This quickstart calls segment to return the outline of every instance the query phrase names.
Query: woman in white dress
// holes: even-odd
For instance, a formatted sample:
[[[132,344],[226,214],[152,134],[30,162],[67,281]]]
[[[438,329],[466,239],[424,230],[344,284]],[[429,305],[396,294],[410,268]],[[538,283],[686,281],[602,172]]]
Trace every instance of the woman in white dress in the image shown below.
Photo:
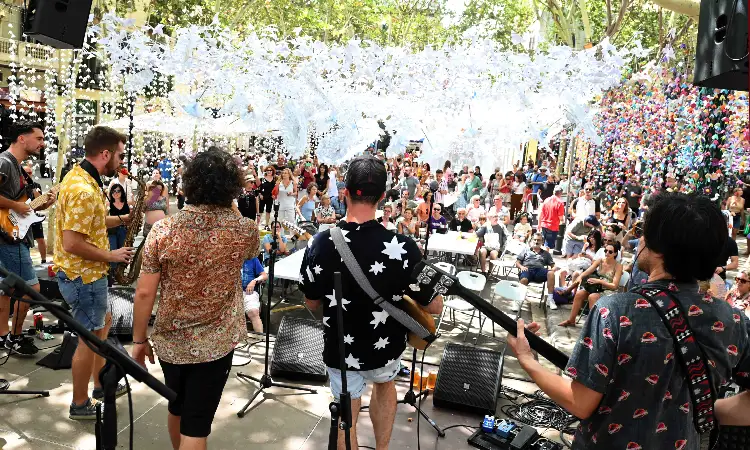
[[[295,215],[297,192],[297,185],[294,183],[291,170],[287,168],[282,171],[281,176],[277,185],[278,193],[277,199],[279,202],[279,216],[278,220],[281,222],[287,221],[296,224]]]

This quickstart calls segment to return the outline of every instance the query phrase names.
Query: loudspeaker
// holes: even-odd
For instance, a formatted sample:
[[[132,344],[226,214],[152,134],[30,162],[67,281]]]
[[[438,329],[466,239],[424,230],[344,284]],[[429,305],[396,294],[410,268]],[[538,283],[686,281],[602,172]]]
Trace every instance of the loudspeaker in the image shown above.
[[[308,319],[294,318],[285,316],[281,322],[276,336],[270,371],[272,376],[293,379],[306,379],[324,382],[328,377],[326,367],[323,361],[324,333],[322,322]]]
[[[92,0],[32,0],[27,10],[25,33],[44,44],[57,48],[64,49],[82,48],[84,40],[88,19],[92,4]]]
[[[445,347],[441,362],[433,395],[433,403],[435,407],[441,407],[485,414],[495,414],[497,394],[501,383],[503,360],[503,353],[472,346],[467,346],[450,343]]]
[[[693,83],[697,85],[710,88],[749,91],[748,27],[748,5],[747,0],[702,0],[700,10],[698,36],[696,51],[696,59]]]
[[[40,284],[40,293],[51,300],[64,300],[60,292],[56,277],[50,277],[47,266],[40,266],[35,268],[35,271]]]
[[[78,336],[67,331],[65,331],[62,344],[52,352],[41,359],[35,364],[47,367],[55,370],[71,368],[73,355],[74,354],[78,344]]]
[[[135,288],[127,287],[110,287],[108,291],[108,301],[110,305],[112,317],[112,324],[109,333],[110,336],[120,336],[126,338],[132,339],[133,327],[133,309]]]

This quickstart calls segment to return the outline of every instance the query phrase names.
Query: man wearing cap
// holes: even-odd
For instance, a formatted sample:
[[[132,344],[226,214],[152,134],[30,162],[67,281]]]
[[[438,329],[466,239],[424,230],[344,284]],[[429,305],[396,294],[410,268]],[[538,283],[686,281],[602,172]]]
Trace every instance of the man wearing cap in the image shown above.
[[[598,228],[600,224],[596,217],[592,215],[590,215],[582,219],[576,219],[567,227],[564,242],[564,256],[569,257],[581,253],[586,239],[591,229]]]
[[[313,310],[323,306],[324,351],[323,356],[329,376],[332,394],[338,400],[343,388],[337,334],[337,303],[340,298],[343,317],[344,353],[347,375],[347,389],[351,396],[352,425],[351,432],[351,448],[358,448],[357,423],[361,401],[369,380],[373,385],[369,410],[377,449],[388,449],[397,407],[394,381],[400,370],[400,359],[406,344],[406,329],[371,299],[351,275],[336,248],[329,229],[318,234],[311,245],[305,251],[302,263],[300,290],[304,293],[307,306]],[[347,215],[338,225],[350,250],[370,284],[384,300],[398,305],[408,291],[412,273],[421,258],[421,254],[415,242],[410,238],[386,229],[375,220],[377,204],[384,198],[387,175],[384,164],[372,156],[357,157],[350,163],[346,176],[346,188],[344,193],[348,206]],[[420,305],[428,313],[437,314],[442,311],[442,298],[438,296]],[[335,271],[342,274],[342,292],[335,293],[333,278]],[[345,449],[344,434],[341,430],[338,436],[338,449]]]
[[[549,249],[554,249],[559,230],[559,226],[565,214],[565,206],[561,199],[562,195],[562,187],[556,186],[554,189],[554,195],[546,199],[542,205],[539,218],[539,228],[544,239],[544,245]]]

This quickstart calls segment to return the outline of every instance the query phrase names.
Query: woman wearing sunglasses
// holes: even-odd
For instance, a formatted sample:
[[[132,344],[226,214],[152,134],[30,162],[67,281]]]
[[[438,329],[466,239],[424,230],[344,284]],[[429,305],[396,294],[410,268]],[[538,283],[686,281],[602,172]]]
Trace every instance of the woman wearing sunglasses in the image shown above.
[[[581,287],[576,293],[569,318],[558,325],[564,327],[575,326],[577,316],[585,301],[588,300],[589,307],[592,308],[601,296],[613,295],[618,290],[623,269],[622,264],[617,262],[616,257],[621,247],[619,242],[608,242],[604,247],[605,258],[595,260],[589,268],[574,281]]]
[[[750,317],[750,270],[746,269],[739,272],[738,273],[735,279],[735,286],[727,293],[725,298],[727,302],[735,308],[744,311],[747,316]]]

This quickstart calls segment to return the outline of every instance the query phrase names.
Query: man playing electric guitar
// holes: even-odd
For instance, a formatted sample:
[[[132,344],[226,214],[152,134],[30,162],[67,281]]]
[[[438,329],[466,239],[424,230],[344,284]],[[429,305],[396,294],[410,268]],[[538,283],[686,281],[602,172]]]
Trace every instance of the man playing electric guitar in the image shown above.
[[[42,125],[36,122],[20,121],[11,125],[9,134],[10,144],[9,149],[0,154],[0,208],[10,209],[21,215],[32,214],[32,208],[21,200],[25,195],[31,199],[33,196],[28,190],[29,184],[21,163],[32,155],[39,156],[41,150],[45,145]],[[13,353],[25,356],[31,356],[38,352],[38,348],[34,345],[33,340],[22,336],[22,328],[30,304],[23,302],[15,302],[13,328],[9,329],[10,298],[2,294],[0,298],[0,344]],[[17,240],[8,235],[0,236],[0,262],[8,270],[23,278],[34,289],[39,291],[39,283],[32,262],[29,249],[33,244],[31,233],[27,232],[24,236],[19,236]],[[42,210],[48,208],[54,201],[53,195],[37,209]]]

